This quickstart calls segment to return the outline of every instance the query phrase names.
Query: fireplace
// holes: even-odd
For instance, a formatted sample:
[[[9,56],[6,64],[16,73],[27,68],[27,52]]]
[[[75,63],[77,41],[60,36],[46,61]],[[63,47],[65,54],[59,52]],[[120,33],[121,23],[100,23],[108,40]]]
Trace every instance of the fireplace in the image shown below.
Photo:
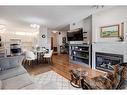
[[[116,54],[106,53],[97,52],[95,53],[96,57],[96,69],[97,69],[110,72],[114,70],[114,65],[117,64],[124,62],[123,61],[123,55]]]

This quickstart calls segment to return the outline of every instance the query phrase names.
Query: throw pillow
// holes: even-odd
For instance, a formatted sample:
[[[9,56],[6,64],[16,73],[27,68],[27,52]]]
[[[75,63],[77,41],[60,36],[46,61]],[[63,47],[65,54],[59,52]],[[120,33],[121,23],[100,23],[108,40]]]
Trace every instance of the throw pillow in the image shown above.
[[[92,81],[94,85],[93,86],[92,84],[93,88],[98,89],[112,89],[111,80],[110,80],[107,78],[103,76],[98,76],[93,78],[92,77]]]

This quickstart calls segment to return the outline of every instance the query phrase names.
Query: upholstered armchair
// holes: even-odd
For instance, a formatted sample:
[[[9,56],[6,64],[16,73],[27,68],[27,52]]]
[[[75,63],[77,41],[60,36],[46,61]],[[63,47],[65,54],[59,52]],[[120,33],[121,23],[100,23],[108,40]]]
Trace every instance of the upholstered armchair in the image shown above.
[[[126,84],[125,85],[126,75],[127,67],[127,63],[120,63],[122,64],[118,64],[114,65],[114,70],[111,74],[111,72],[106,73],[108,74],[104,76],[101,76],[95,77],[90,80],[89,81],[89,82],[86,80],[82,78],[81,83],[82,90],[83,89],[124,89]]]

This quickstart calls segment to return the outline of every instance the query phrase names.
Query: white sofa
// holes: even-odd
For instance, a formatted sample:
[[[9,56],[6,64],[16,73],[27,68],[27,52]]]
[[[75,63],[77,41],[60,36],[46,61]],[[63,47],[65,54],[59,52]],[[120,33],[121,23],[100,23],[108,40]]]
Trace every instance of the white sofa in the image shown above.
[[[6,57],[0,58],[0,89],[39,89],[40,85],[39,87],[39,84],[33,82],[32,78],[31,77],[27,72],[23,66],[22,65],[22,61],[24,57],[22,56],[14,56],[12,57]]]

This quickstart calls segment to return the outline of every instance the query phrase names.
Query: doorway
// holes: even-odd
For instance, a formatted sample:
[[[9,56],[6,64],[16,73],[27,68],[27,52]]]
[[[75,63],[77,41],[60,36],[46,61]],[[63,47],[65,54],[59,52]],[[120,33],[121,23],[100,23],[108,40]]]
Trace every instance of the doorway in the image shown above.
[[[51,37],[51,50],[53,50],[53,37]]]

